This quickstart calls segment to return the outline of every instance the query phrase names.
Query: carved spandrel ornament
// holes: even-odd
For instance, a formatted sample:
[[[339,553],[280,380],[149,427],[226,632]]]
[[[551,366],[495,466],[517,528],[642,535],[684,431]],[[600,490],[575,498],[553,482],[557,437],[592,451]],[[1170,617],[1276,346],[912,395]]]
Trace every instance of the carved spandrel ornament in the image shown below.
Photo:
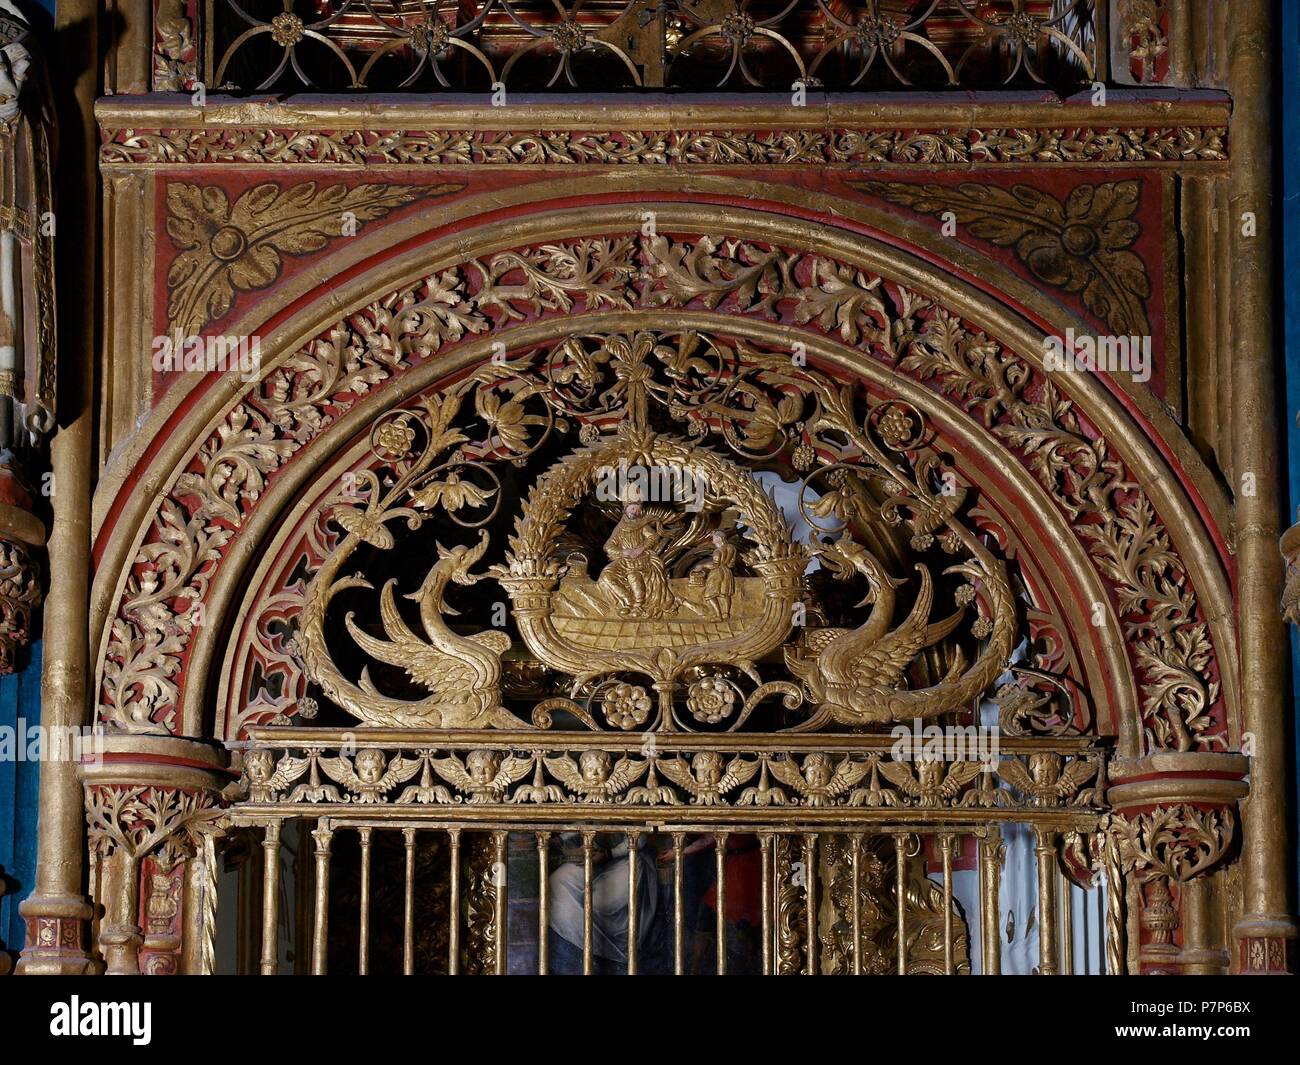
[[[351,474],[354,491],[330,504],[334,520],[347,534],[315,573],[306,591],[298,642],[306,675],[339,707],[368,724],[451,728],[518,727],[525,723],[502,702],[502,656],[518,647],[567,680],[570,694],[534,704],[531,723],[546,727],[561,710],[592,729],[739,729],[763,702],[779,695],[786,712],[808,704],[792,727],[861,726],[936,716],[965,707],[1004,671],[1018,626],[1006,567],[965,523],[966,492],[927,445],[924,414],[897,399],[875,403],[782,353],[761,351],[703,334],[642,332],[574,338],[548,350],[479,368],[462,383],[382,418],[371,431],[371,451],[378,465]],[[857,627],[812,626],[804,621],[812,597],[804,575],[815,557],[834,578],[865,587],[872,610]],[[787,516],[750,466],[794,450],[806,472],[793,491],[813,534],[796,543]],[[400,545],[437,515],[441,517],[435,559],[403,612],[395,576],[377,590],[356,560],[403,574],[422,549]],[[512,610],[478,631],[447,599],[453,589],[494,582],[508,595]],[[868,530],[938,556],[940,566],[916,560],[914,580],[894,576],[856,534]],[[520,503],[507,497],[505,463],[525,471],[532,485]],[[940,644],[941,671],[916,672],[918,654]],[[429,694],[415,700],[396,695],[396,671]],[[718,783],[683,767],[681,784],[708,791]],[[519,509],[503,550],[492,540],[514,505]],[[444,545],[459,524],[468,542]],[[904,595],[911,597],[905,620],[894,618]],[[369,613],[357,607],[359,592],[369,593]]]
[[[0,0],[0,674],[15,670],[17,649],[31,640],[32,614],[42,601],[38,555],[45,542],[44,524],[35,514],[31,484],[36,476],[44,437],[54,424],[56,360],[51,169],[54,137],[53,112],[39,49],[29,23],[8,0]]]

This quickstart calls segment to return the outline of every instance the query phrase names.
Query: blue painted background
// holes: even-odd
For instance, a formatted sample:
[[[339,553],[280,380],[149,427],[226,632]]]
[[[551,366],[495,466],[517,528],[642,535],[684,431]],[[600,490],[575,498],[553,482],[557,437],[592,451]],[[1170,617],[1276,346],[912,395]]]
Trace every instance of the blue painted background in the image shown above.
[[[8,890],[0,900],[0,948],[15,951],[21,948],[23,940],[23,925],[18,913],[18,903],[32,891],[35,868],[38,764],[22,761],[0,760],[0,863]],[[19,717],[23,717],[29,726],[39,722],[40,709],[41,645],[37,643],[28,650],[26,666],[18,673],[0,678],[0,728],[16,729]]]

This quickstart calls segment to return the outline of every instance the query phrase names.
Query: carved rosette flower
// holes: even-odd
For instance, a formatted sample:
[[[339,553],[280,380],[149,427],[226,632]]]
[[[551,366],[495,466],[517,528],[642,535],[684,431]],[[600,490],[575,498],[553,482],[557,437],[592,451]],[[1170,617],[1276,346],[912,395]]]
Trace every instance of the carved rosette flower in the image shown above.
[[[408,32],[412,45],[417,51],[439,56],[448,49],[451,39],[451,31],[446,22],[440,18],[430,17],[412,24]]]
[[[890,406],[877,423],[877,429],[883,442],[891,448],[898,449],[914,436],[912,423],[906,414],[896,406]]]
[[[415,430],[409,425],[396,421],[388,421],[376,429],[374,436],[375,449],[385,458],[400,458],[409,452],[415,440]]]
[[[1042,32],[1042,24],[1039,20],[1024,12],[1016,12],[1008,17],[1002,24],[1008,37],[1021,46],[1027,48],[1033,48],[1038,37]]]
[[[737,46],[745,45],[755,34],[755,23],[753,17],[743,12],[731,12],[724,17],[720,26],[722,36]]]
[[[282,12],[274,17],[271,21],[271,35],[273,40],[283,48],[289,48],[300,42],[305,37],[305,29],[302,19],[296,14],[289,12]]]
[[[643,687],[624,683],[616,683],[605,692],[602,701],[603,710],[607,720],[612,727],[628,730],[641,726],[648,720],[652,706],[652,699]]]
[[[869,13],[855,26],[854,35],[860,47],[866,49],[891,47],[901,34],[901,28],[888,18]]]
[[[736,691],[722,677],[708,676],[698,680],[689,688],[687,698],[687,708],[695,720],[705,724],[716,724],[726,719],[731,713],[736,700]]]
[[[567,18],[556,26],[551,35],[551,43],[562,53],[568,55],[582,50],[588,44],[588,35],[581,25],[573,18]]]

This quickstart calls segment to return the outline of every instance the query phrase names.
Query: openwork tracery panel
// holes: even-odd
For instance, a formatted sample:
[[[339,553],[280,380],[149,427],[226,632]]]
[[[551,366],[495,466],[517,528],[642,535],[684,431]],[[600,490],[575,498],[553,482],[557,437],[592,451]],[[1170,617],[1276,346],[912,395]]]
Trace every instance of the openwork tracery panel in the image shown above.
[[[919,294],[834,258],[762,244],[663,235],[592,238],[502,253],[439,273],[371,305],[293,355],[214,434],[164,503],[140,552],[108,645],[103,701],[105,718],[132,728],[157,729],[174,720],[185,649],[194,631],[193,616],[225,549],[272,479],[309,441],[372,390],[452,343],[548,315],[699,307],[827,334],[959,403],[1010,447],[1062,510],[1112,592],[1129,629],[1152,744],[1186,749],[1221,744],[1218,677],[1208,637],[1185,574],[1154,509],[1105,441],[1053,382],[1002,346]],[[842,404],[831,384],[798,377],[777,381],[778,364],[791,373],[793,351],[767,351],[735,381],[735,345],[703,338],[683,363],[704,359],[713,374],[711,404],[739,408],[728,415],[689,406],[707,393],[671,397],[687,381],[676,368],[656,385],[687,432],[712,433],[726,449],[735,443],[767,460],[804,468],[848,457],[879,485],[898,474],[909,497],[891,515],[917,524],[919,541],[956,537],[939,515],[964,499],[960,483],[945,497],[938,458],[916,454],[920,468],[881,466],[879,422],[900,446],[924,430],[904,404],[887,417]],[[574,386],[548,377],[552,360],[576,359],[575,382],[592,372],[610,373],[611,354],[580,353],[576,345],[607,342],[595,336],[479,387],[512,417],[530,402],[531,416],[583,433],[560,390]],[[530,438],[526,425],[503,430],[475,406],[484,436],[464,459],[499,461]],[[696,341],[635,330],[618,343],[667,350]],[[821,482],[817,497],[834,498],[841,486]],[[663,365],[665,357],[641,353],[640,361]],[[407,413],[403,424],[414,433],[420,421]]]
[[[262,12],[230,0],[207,3],[200,29],[207,38],[201,79],[195,16],[181,11],[168,20],[155,46],[155,88],[184,90],[200,80],[224,90],[447,90],[616,88],[879,88],[1034,85],[1064,88],[1092,81],[1096,68],[1093,0],[995,0],[929,0],[917,5],[898,0],[817,0],[813,2],[600,0],[563,4],[494,0],[468,4],[437,0],[344,0],[311,4],[287,1]]]

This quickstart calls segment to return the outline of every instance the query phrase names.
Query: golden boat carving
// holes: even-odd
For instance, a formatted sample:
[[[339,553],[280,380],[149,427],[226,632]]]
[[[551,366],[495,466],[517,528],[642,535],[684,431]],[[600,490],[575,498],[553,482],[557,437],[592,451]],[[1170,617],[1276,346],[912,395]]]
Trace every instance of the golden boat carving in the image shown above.
[[[638,670],[664,686],[692,666],[723,663],[737,665],[756,676],[753,662],[780,646],[789,634],[807,560],[807,550],[792,542],[791,532],[777,504],[745,470],[711,450],[665,435],[632,431],[609,443],[576,452],[554,467],[532,490],[518,519],[505,564],[492,571],[510,596],[521,635],[534,656],[553,668],[576,677],[575,684],[607,672]],[[654,546],[663,539],[662,531],[646,531],[641,546],[623,548],[629,557],[619,556],[621,530],[660,521],[650,506],[625,500],[623,517],[610,538],[614,555],[596,578],[586,573],[585,560],[561,557],[560,537],[572,509],[594,491],[602,472],[621,464],[688,470],[706,486],[711,507],[732,506],[751,546],[744,552],[743,564],[754,576],[732,576],[710,581],[720,562],[706,563],[687,577],[668,577]]]

